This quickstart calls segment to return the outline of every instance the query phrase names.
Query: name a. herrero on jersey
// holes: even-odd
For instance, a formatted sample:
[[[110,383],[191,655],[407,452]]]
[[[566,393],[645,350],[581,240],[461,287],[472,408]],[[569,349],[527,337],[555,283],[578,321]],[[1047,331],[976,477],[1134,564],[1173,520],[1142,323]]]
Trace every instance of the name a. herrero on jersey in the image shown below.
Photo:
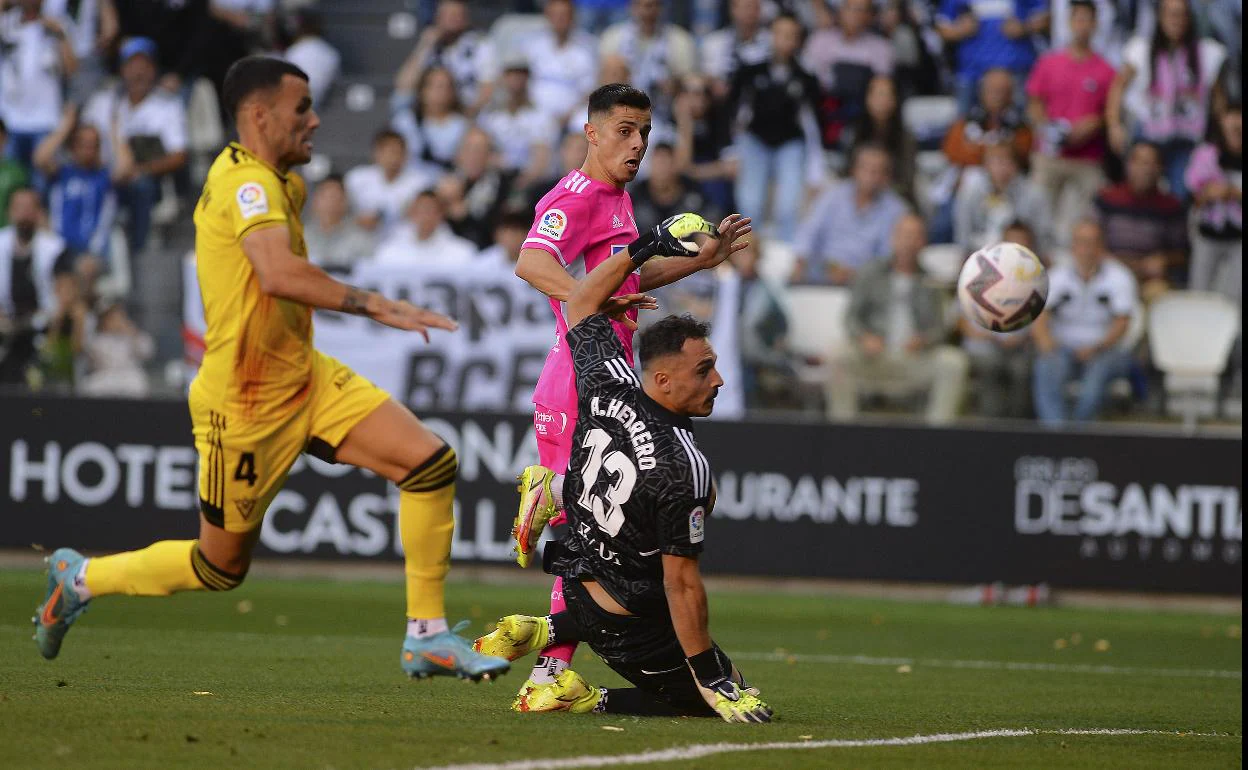
[[[591,397],[591,413],[597,417],[610,417],[618,420],[629,434],[636,458],[638,469],[649,470],[656,467],[653,438],[646,426],[632,407],[617,399],[608,399],[604,409],[602,397]]]

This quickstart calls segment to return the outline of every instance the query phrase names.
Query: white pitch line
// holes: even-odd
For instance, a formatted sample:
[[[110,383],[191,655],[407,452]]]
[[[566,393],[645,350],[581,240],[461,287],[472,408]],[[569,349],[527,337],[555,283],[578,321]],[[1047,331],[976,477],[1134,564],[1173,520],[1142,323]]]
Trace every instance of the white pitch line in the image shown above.
[[[1180,737],[1233,737],[1223,733],[1186,733],[1156,730],[1111,728],[1045,730],[1024,728],[987,730],[957,733],[944,733],[880,739],[838,739],[792,742],[695,744],[628,754],[598,755],[522,760],[497,763],[477,763],[440,766],[424,770],[560,770],[683,761],[720,754],[764,751],[909,746],[968,741],[996,738],[1009,738],[1048,735],[1124,736],[1165,735]]]
[[[925,659],[897,657],[875,657],[859,655],[794,654],[784,653],[745,653],[733,653],[733,659],[768,662],[786,662],[791,658],[794,662],[878,666],[893,666],[906,665],[936,668],[1043,672],[1118,675],[1150,675],[1163,677],[1186,678],[1242,679],[1242,671],[1226,670],[1159,668],[1102,665],[1004,661]]]

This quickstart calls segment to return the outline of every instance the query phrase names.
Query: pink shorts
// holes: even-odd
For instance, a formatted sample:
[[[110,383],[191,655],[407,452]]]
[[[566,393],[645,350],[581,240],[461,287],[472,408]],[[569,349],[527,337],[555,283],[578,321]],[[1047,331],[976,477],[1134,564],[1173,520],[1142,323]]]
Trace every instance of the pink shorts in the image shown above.
[[[535,403],[534,423],[539,453],[539,463],[561,475],[565,475],[570,458],[572,439],[575,428],[575,416],[560,410],[551,409]],[[551,520],[551,524],[559,524],[566,520],[566,516],[562,511]]]

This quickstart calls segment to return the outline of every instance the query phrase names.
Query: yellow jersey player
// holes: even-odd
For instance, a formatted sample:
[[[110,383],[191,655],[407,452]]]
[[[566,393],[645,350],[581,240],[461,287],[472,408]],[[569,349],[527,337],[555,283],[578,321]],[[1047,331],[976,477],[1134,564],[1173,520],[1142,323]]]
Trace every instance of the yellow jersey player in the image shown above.
[[[305,199],[305,182],[290,169],[309,161],[319,120],[313,109],[306,74],[289,62],[267,57],[247,57],[232,65],[224,83],[223,98],[238,127],[239,141],[228,145],[213,163],[195,212],[197,269],[207,321],[206,354],[188,395],[199,463],[200,530],[198,540],[160,541],[141,550],[89,559],[65,547],[50,556],[46,597],[36,614],[36,641],[44,658],[55,658],[68,628],[94,598],[110,594],[161,596],[188,590],[230,590],[243,583],[265,512],[300,453],[366,468],[400,486],[399,523],[405,554],[408,623],[400,665],[409,676],[451,675],[473,679],[492,678],[507,671],[507,661],[480,654],[446,626],[442,587],[449,567],[457,460],[451,447],[387,394],[337,361],[312,348],[312,314],[315,307],[366,316],[381,324],[427,335],[429,329],[455,330],[455,322],[437,313],[340,283],[308,262],[299,214]]]

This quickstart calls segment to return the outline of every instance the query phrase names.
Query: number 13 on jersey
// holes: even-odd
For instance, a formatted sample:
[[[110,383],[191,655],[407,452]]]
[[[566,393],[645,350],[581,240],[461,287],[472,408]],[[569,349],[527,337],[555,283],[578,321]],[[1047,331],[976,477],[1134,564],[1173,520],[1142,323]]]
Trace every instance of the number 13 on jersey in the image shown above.
[[[611,436],[602,428],[593,428],[586,433],[582,447],[590,452],[581,470],[583,490],[577,501],[582,508],[591,512],[600,528],[614,538],[619,532],[625,520],[625,514],[622,507],[632,495],[637,479],[637,468],[626,454],[618,450],[607,451],[611,445]],[[613,477],[610,485],[601,496],[593,491],[600,475],[604,470]]]

